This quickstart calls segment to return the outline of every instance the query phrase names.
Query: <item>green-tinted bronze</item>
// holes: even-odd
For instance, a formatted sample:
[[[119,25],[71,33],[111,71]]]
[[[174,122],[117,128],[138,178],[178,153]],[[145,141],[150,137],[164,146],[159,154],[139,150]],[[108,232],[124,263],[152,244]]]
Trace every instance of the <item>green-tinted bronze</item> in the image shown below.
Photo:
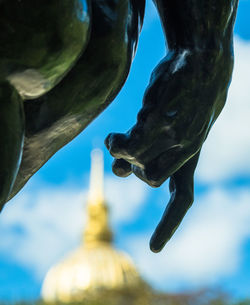
[[[0,137],[1,141],[0,156],[0,208],[5,204],[9,193],[9,198],[15,195],[27,181],[52,155],[76,136],[114,99],[127,77],[136,46],[144,12],[145,0],[0,0]],[[154,70],[143,100],[143,108],[139,113],[136,125],[126,134],[110,134],[106,140],[106,145],[114,157],[113,170],[118,176],[128,176],[131,172],[152,186],[160,186],[169,176],[171,198],[163,217],[151,240],[151,250],[159,252],[175,231],[193,201],[193,176],[198,160],[199,153],[211,127],[224,106],[231,78],[233,65],[233,44],[232,35],[238,0],[155,0],[165,34],[168,47],[168,53]]]
[[[88,39],[88,32],[90,28],[89,7],[86,1],[76,0],[67,0],[63,1],[51,0],[11,0],[13,1],[5,0],[0,3],[0,66],[1,76],[9,80],[18,90],[21,96],[25,99],[33,99],[45,93],[55,86],[72,67],[83,51]]]
[[[144,13],[144,2],[135,0],[111,0],[107,1],[97,0],[88,1],[84,0],[0,0],[0,17],[1,21],[0,36],[2,43],[0,49],[1,76],[3,83],[0,87],[0,97],[1,117],[6,118],[1,126],[1,167],[0,210],[7,199],[13,197],[24,185],[28,180],[53,154],[79,134],[99,113],[105,109],[118,93],[126,79],[135,51]],[[13,110],[24,109],[24,120],[20,110],[19,126],[11,119],[10,112],[4,109],[5,103],[9,103],[13,98]],[[30,97],[29,90],[24,91],[31,83],[33,87],[29,89],[33,92],[38,88],[39,93]],[[14,141],[8,133],[9,128],[18,139]],[[21,147],[24,133],[25,134],[23,149]],[[9,90],[6,94],[4,90],[7,85]],[[13,157],[8,153],[13,150]],[[42,87],[45,92],[39,91]]]

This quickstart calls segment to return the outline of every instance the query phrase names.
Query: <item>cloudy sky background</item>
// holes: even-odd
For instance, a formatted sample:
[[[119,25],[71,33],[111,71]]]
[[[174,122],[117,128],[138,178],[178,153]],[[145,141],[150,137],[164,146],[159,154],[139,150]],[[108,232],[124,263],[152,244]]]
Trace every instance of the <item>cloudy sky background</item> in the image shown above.
[[[249,135],[250,123],[250,27],[248,19],[250,12],[250,0],[241,0],[235,30],[235,66],[232,84],[229,91],[228,100],[223,112],[214,126],[204,146],[196,173],[196,189],[195,202],[176,234],[160,254],[150,253],[148,242],[169,198],[167,182],[160,189],[152,189],[134,177],[123,179],[115,177],[111,172],[111,158],[103,147],[103,140],[110,131],[124,132],[134,124],[151,71],[165,53],[164,42],[158,17],[152,3],[148,1],[146,18],[137,53],[128,81],[119,95],[112,105],[76,139],[58,153],[33,177],[27,185],[6,207],[0,217],[0,300],[34,299],[39,296],[42,281],[49,267],[79,244],[85,220],[84,206],[89,183],[90,151],[96,147],[104,149],[105,167],[105,187],[106,197],[111,209],[111,223],[116,235],[116,246],[128,252],[134,259],[141,273],[154,287],[169,292],[175,292],[206,287],[221,287],[236,297],[250,297],[250,139]]]

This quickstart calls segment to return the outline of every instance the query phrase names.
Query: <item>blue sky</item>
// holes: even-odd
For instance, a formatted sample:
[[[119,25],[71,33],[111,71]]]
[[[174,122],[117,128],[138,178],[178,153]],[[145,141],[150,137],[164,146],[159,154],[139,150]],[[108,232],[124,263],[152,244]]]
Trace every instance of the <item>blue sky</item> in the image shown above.
[[[148,242],[151,234],[169,198],[167,182],[160,189],[152,189],[134,177],[123,179],[115,177],[111,172],[112,159],[104,148],[103,141],[107,134],[112,131],[123,132],[129,129],[135,122],[137,113],[141,106],[141,100],[152,70],[165,53],[164,41],[158,17],[152,3],[148,1],[146,17],[137,53],[129,78],[119,95],[106,111],[102,114],[77,138],[59,152],[33,177],[27,185],[6,207],[0,217],[0,300],[34,299],[39,297],[42,280],[49,267],[78,245],[85,220],[83,207],[86,200],[90,162],[90,153],[93,148],[98,147],[104,150],[106,180],[105,185],[106,196],[111,208],[112,226],[116,233],[116,246],[130,253],[143,276],[155,287],[169,292],[196,289],[206,286],[220,287],[230,292],[236,297],[250,297],[250,164],[249,160],[250,142],[248,138],[250,107],[249,73],[250,69],[250,28],[249,24],[250,0],[241,0],[235,30],[235,53],[236,59],[233,80],[225,108],[212,130],[203,150],[196,174],[196,191],[195,202],[180,228],[161,254],[154,254],[149,251]]]

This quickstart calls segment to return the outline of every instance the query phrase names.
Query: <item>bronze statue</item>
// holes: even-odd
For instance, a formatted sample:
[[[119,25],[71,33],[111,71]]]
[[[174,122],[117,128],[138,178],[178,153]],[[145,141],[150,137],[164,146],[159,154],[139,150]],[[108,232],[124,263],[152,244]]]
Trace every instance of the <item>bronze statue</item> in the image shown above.
[[[145,0],[0,0],[0,140],[0,210],[8,199],[14,196],[28,180],[52,155],[76,136],[101,112],[105,109],[118,93],[125,81],[133,58],[143,21]],[[238,0],[223,1],[219,0],[154,0],[160,16],[165,33],[168,52],[153,72],[144,96],[142,109],[139,113],[136,125],[125,134],[110,134],[106,140],[106,146],[114,157],[113,170],[118,176],[126,177],[132,172],[151,186],[158,187],[170,176],[170,186],[171,198],[162,219],[153,236],[150,244],[152,251],[160,251],[175,231],[193,201],[193,176],[201,148],[212,125],[223,108],[231,78],[233,66],[233,30]]]

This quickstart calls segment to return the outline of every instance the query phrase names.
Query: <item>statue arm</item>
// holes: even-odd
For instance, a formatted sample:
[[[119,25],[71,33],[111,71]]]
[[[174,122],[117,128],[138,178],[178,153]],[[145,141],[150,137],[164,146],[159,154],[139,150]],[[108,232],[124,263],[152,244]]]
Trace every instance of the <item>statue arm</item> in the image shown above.
[[[163,26],[168,48],[168,52],[154,70],[143,99],[143,106],[137,117],[137,123],[125,134],[110,134],[106,140],[106,146],[114,157],[113,170],[118,176],[126,176],[133,172],[138,177],[153,187],[159,186],[170,176],[170,186],[171,198],[161,221],[151,239],[151,249],[155,252],[160,251],[176,230],[193,201],[193,175],[197,164],[200,151],[211,127],[224,106],[231,78],[233,65],[233,49],[232,34],[238,0],[225,1],[211,0],[178,0],[174,1],[162,0],[155,0]]]

